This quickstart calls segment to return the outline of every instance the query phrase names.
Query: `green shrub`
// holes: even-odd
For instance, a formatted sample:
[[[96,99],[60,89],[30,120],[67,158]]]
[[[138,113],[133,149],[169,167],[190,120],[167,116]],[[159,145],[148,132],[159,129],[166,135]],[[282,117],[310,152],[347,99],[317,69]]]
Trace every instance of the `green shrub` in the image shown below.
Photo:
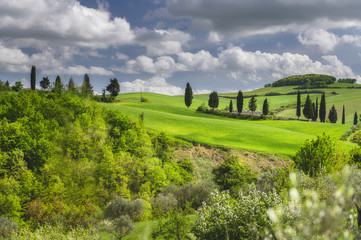
[[[231,156],[222,163],[217,167],[213,169],[214,178],[217,185],[219,185],[221,191],[226,190],[230,190],[233,192],[237,192],[243,184],[248,184],[256,181],[257,177],[256,173],[248,167],[244,165],[239,163],[238,158],[234,156]]]
[[[0,216],[0,237],[6,238],[10,236],[12,233],[17,231],[18,230],[18,226],[17,222],[15,222],[11,219],[4,216]]]
[[[315,139],[310,140],[306,140],[304,144],[296,154],[294,159],[297,168],[301,170],[305,173],[311,176],[316,176],[322,173],[332,173],[337,171],[341,169],[349,160],[349,154],[343,149],[341,147],[336,139],[333,139],[329,136],[324,133],[320,135]]]

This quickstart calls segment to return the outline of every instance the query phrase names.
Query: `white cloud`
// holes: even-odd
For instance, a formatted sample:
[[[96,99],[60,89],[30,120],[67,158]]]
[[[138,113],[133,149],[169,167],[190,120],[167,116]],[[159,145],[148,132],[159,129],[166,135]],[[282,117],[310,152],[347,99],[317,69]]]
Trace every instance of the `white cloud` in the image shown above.
[[[197,53],[184,52],[178,54],[178,62],[187,67],[187,70],[206,71],[214,70],[214,69],[218,67],[218,59],[214,57],[207,51],[202,50]]]
[[[110,46],[117,46],[127,44],[133,41],[134,35],[129,24],[125,19],[117,17],[111,19],[110,13],[102,9],[93,9],[81,5],[79,1],[73,0],[64,0],[60,1],[54,0],[19,0],[15,1],[0,1],[0,36],[25,40],[23,44],[27,42],[31,46],[37,45],[34,42],[42,42],[51,43],[51,45],[60,45],[84,47],[97,48],[107,48]],[[33,41],[27,41],[28,39]]]
[[[210,31],[208,37],[208,42],[213,43],[218,43],[222,41],[223,37],[222,35],[216,32],[212,31]]]
[[[139,91],[157,93],[169,95],[180,95],[184,94],[184,89],[181,88],[170,84],[163,78],[159,77],[154,77],[147,80],[145,80],[137,79],[131,82],[121,82],[120,84],[120,88],[122,92],[141,92]]]
[[[157,56],[164,55],[175,54],[179,53],[183,51],[183,46],[186,46],[188,42],[192,39],[190,34],[179,30],[174,29],[170,29],[166,30],[160,29],[149,30],[149,29],[142,28],[137,30],[136,35],[136,42],[140,45],[146,47],[147,51],[147,55],[152,56]]]
[[[56,74],[76,75],[83,75],[87,73],[88,74],[106,76],[113,76],[114,74],[113,72],[104,68],[95,66],[87,67],[80,65],[76,65],[74,66],[63,67],[57,68],[48,69],[44,71],[43,72],[42,70],[43,74],[51,74],[58,75]]]
[[[334,50],[335,46],[340,42],[340,39],[334,34],[322,29],[313,29],[313,28],[307,30],[299,35],[298,38],[301,44],[306,45],[314,45],[318,46],[321,50],[322,52],[326,53]]]
[[[118,60],[128,60],[129,58],[130,57],[122,53],[118,52],[117,51],[115,55]]]

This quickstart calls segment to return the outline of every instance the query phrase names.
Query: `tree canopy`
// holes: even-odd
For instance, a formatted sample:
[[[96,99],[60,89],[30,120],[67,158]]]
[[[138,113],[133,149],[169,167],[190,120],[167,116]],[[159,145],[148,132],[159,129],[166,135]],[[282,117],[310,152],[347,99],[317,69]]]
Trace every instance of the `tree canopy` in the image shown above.
[[[209,106],[210,107],[214,109],[214,108],[218,108],[219,103],[219,99],[218,94],[216,91],[213,91],[209,96],[208,104]]]
[[[191,106],[193,97],[193,92],[191,87],[189,83],[190,82],[187,82],[185,92],[184,98],[185,102],[185,105],[189,108]]]
[[[110,78],[110,82],[109,84],[106,88],[107,91],[110,92],[111,96],[115,97],[119,94],[120,90],[120,86],[118,80],[115,78],[111,79]]]

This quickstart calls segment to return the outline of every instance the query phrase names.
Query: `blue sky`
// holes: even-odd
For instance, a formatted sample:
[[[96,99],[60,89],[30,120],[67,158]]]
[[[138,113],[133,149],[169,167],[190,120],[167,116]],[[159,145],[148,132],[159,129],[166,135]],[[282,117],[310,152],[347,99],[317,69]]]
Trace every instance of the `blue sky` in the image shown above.
[[[146,91],[172,95],[183,94],[186,83],[189,81],[195,93],[206,93],[212,90],[223,92],[244,91],[261,87],[280,78],[292,75],[312,73],[329,74],[339,78],[355,78],[361,83],[361,0],[306,0],[300,1],[284,0],[136,0],[8,0],[0,2],[0,79],[12,83],[20,80],[29,88],[30,69],[33,64],[37,67],[37,82],[47,75],[54,82],[56,75],[60,75],[65,85],[72,76],[77,84],[81,84],[84,74],[88,73],[96,92],[100,93],[109,83],[110,78],[117,78],[121,84],[121,92]]]

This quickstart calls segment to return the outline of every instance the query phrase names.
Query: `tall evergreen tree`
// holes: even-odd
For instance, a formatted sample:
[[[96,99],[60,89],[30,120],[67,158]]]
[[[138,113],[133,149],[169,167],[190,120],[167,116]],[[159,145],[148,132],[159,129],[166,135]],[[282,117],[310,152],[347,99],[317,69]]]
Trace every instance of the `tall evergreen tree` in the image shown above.
[[[315,104],[316,106],[314,110],[314,119],[313,117],[314,120],[312,121],[317,121],[318,117],[318,110],[319,112],[318,108],[319,110],[318,103],[318,97],[316,97],[316,103]]]
[[[241,90],[239,90],[237,97],[237,109],[238,113],[241,113],[243,110],[243,94]]]
[[[233,113],[231,112],[233,112],[233,103],[231,99],[230,101],[229,108],[229,112]]]
[[[48,88],[50,85],[50,81],[48,77],[43,77],[43,79],[39,82],[41,83],[39,83],[43,90],[49,89]]]
[[[317,120],[315,112],[316,110],[316,106],[314,101],[312,104],[312,113],[313,111],[312,121],[316,121]]]
[[[71,92],[75,92],[75,86],[74,81],[72,77],[70,77],[68,85],[68,91]]]
[[[354,123],[352,124],[357,125],[358,121],[358,116],[356,111],[355,110],[354,119]]]
[[[36,86],[36,67],[33,65],[31,69],[31,74],[30,78],[31,78],[30,80],[31,90],[35,90]]]
[[[333,105],[329,112],[329,114],[328,118],[331,123],[336,123],[338,118],[337,117],[337,112],[334,106],[335,105]]]
[[[56,78],[53,91],[56,93],[60,93],[62,92],[64,87],[63,86],[60,76],[58,75]]]
[[[325,122],[326,118],[326,105],[325,94],[324,92],[321,98],[319,113],[320,122]]]
[[[185,100],[185,104],[187,107],[188,109],[191,106],[193,97],[193,92],[191,87],[189,83],[190,82],[187,82],[185,91],[184,100]]]
[[[249,105],[248,103],[249,110],[252,112],[252,116],[255,110],[256,112],[257,106],[257,100],[253,95],[249,101]]]
[[[312,112],[314,111],[313,108],[312,101],[309,95],[308,95],[306,99],[306,100],[303,110],[303,114],[308,120],[313,118],[314,113]]]
[[[208,103],[209,107],[213,108],[214,111],[214,108],[217,108],[219,104],[219,100],[218,93],[215,91],[214,91],[209,95],[209,99]]]
[[[82,95],[87,96],[92,96],[93,94],[93,87],[90,82],[90,80],[88,74],[86,74],[85,73],[84,78],[82,86]]]
[[[262,110],[263,115],[268,115],[269,111],[269,104],[267,98],[264,100],[263,107],[263,112]]]
[[[296,114],[298,118],[298,120],[301,115],[301,95],[299,90],[298,89],[297,98],[297,105]]]
[[[343,104],[342,120],[342,124],[345,124],[345,108]]]

